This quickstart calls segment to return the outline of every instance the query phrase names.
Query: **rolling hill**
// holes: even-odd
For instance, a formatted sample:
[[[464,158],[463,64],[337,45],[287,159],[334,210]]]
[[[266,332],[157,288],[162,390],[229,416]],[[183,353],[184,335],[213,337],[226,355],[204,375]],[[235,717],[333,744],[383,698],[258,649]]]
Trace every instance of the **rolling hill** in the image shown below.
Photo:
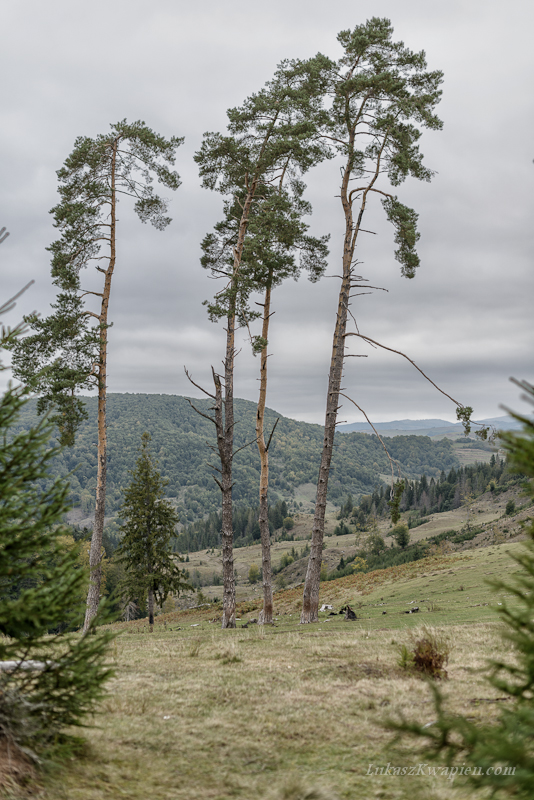
[[[174,499],[183,522],[192,521],[219,507],[220,493],[212,478],[213,469],[208,466],[217,462],[209,446],[214,444],[214,426],[194,411],[186,397],[150,394],[109,394],[108,399],[108,514],[116,514],[122,501],[122,489],[128,484],[138,453],[142,433],[149,431],[162,474],[168,479],[168,496]],[[271,502],[281,499],[291,500],[305,486],[310,497],[317,477],[323,434],[322,426],[297,421],[284,417],[269,409],[266,413],[267,431],[279,420],[270,452],[271,482]],[[349,493],[355,497],[371,491],[389,473],[389,462],[377,437],[358,432],[351,432],[337,438],[329,490],[329,500],[336,505]],[[54,461],[54,474],[62,476],[70,474],[72,505],[80,509],[82,518],[92,514],[96,481],[96,397],[86,397],[88,419],[81,425],[74,447],[65,449]],[[234,499],[237,505],[248,506],[257,504],[260,463],[254,440],[255,404],[245,400],[235,400],[236,423],[235,434],[236,448],[252,443],[236,455]],[[391,455],[400,462],[404,474],[408,477],[417,477],[424,472],[430,477],[459,464],[450,440],[434,441],[425,436],[403,435],[387,440]],[[32,400],[24,408],[18,427],[26,428],[36,422],[36,401]],[[194,404],[204,413],[209,413],[210,400],[193,400]]]

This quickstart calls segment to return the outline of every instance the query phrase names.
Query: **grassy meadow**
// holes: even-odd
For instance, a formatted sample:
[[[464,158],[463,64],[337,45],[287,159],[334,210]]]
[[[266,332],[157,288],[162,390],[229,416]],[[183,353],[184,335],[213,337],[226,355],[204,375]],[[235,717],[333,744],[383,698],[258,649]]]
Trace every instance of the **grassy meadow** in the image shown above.
[[[122,798],[133,800],[195,800],[237,798],[267,800],[316,800],[390,798],[451,800],[480,797],[458,777],[452,782],[444,776],[374,774],[388,764],[410,767],[429,762],[412,741],[393,748],[392,733],[383,726],[386,720],[402,714],[425,723],[435,719],[430,689],[426,682],[398,665],[401,644],[409,647],[425,625],[442,633],[451,646],[447,681],[443,682],[449,708],[474,720],[494,718],[500,708],[499,695],[483,678],[486,661],[503,649],[497,604],[514,601],[504,593],[493,594],[486,581],[504,577],[516,568],[509,555],[522,545],[508,543],[455,554],[444,554],[402,566],[321,584],[321,602],[333,604],[335,612],[348,601],[358,616],[356,622],[322,613],[319,625],[300,626],[299,619],[302,586],[275,594],[276,625],[266,628],[246,622],[257,616],[253,601],[241,603],[237,629],[221,631],[216,604],[159,615],[153,634],[148,633],[146,620],[115,624],[118,635],[110,652],[117,672],[93,727],[84,732],[85,742],[58,766],[48,768],[32,794],[51,800],[94,800]],[[419,613],[404,613],[417,605]]]

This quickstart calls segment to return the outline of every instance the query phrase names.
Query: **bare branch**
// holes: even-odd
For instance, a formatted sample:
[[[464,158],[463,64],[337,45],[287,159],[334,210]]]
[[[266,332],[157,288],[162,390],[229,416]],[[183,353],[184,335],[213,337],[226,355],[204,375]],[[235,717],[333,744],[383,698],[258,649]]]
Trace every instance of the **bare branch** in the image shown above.
[[[338,393],[354,404],[365,417],[368,423],[372,428],[382,445],[390,463],[392,479],[392,489],[395,482],[394,463],[396,465],[400,479],[402,476],[400,466],[398,461],[392,459],[386,446],[382,438],[374,426],[369,419],[365,411],[350,397],[342,392]]]
[[[186,367],[184,365],[184,371],[189,381],[197,388],[202,392],[214,400],[216,400],[216,396],[210,393],[195,382],[191,377]],[[211,419],[210,417],[207,418]],[[202,412],[197,412],[200,413]]]
[[[343,335],[346,336],[356,336],[368,342],[373,345],[400,355],[407,359],[423,376],[427,380],[441,393],[449,399],[460,408],[464,406],[445,392],[420,369],[415,362],[402,352],[386,346],[379,343],[362,334],[352,332],[348,332]]]
[[[194,405],[189,398],[186,398],[191,407],[201,416],[207,419],[216,425],[216,423],[215,419],[204,413],[194,406]]]
[[[258,437],[256,437],[256,438],[252,440],[236,450],[232,453],[231,457],[232,461],[233,459],[237,453],[249,446],[257,442],[258,441]]]
[[[265,449],[268,451],[277,425],[280,419],[281,418],[277,418],[274,425],[270,435]]]

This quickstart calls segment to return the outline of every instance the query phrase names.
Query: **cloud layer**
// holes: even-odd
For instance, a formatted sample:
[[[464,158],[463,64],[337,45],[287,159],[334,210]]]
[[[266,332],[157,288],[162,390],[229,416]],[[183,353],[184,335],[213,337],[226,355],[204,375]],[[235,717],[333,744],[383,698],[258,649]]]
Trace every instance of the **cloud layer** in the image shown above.
[[[221,215],[221,198],[200,188],[193,155],[205,130],[223,130],[226,110],[260,88],[282,58],[307,57],[318,51],[339,56],[336,34],[373,16],[389,16],[397,37],[414,50],[425,49],[430,67],[445,71],[444,95],[439,111],[445,130],[422,136],[426,162],[437,173],[431,184],[408,181],[397,193],[419,212],[421,268],[413,281],[402,279],[393,256],[393,238],[377,203],[365,225],[379,234],[363,239],[358,252],[363,276],[389,291],[358,298],[353,308],[361,332],[410,356],[449,395],[475,407],[476,417],[495,416],[502,402],[518,409],[517,389],[507,382],[511,375],[532,380],[532,217],[534,192],[531,5],[527,0],[454,2],[437,5],[417,0],[363,0],[359,4],[338,0],[327,8],[317,0],[272,1],[268,4],[207,0],[200,6],[161,0],[150,5],[134,0],[81,4],[60,0],[20,0],[3,10],[4,40],[0,63],[4,79],[2,94],[0,222],[12,232],[0,251],[4,299],[33,278],[36,283],[18,304],[18,314],[36,309],[45,315],[55,293],[50,283],[47,247],[56,237],[48,210],[57,202],[56,173],[79,135],[96,136],[120,118],[142,119],[161,134],[187,137],[176,162],[184,183],[171,201],[172,226],[162,234],[140,224],[126,203],[120,210],[119,254],[110,310],[114,325],[110,333],[109,391],[197,394],[182,372],[185,364],[199,381],[209,382],[210,364],[219,365],[224,351],[224,328],[210,323],[201,304],[215,289],[199,265],[200,241]],[[268,405],[291,417],[322,422],[338,283],[333,276],[313,286],[303,278],[275,290]],[[369,357],[348,359],[345,380],[347,391],[375,420],[430,417],[455,418],[452,403],[429,386],[407,361],[354,340],[350,350]],[[312,232],[331,234],[330,276],[339,273],[343,218],[337,195],[339,174],[334,161],[308,175],[308,197],[313,206]],[[256,400],[258,363],[243,336],[236,377],[236,395]],[[355,422],[359,413],[346,403],[340,417]],[[87,274],[87,288],[94,286],[95,276]]]

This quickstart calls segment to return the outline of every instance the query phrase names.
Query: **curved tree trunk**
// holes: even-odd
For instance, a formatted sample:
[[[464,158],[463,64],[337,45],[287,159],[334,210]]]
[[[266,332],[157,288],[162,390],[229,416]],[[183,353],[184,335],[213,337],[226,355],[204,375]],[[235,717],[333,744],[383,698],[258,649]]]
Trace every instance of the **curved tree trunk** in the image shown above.
[[[257,407],[256,428],[256,434],[261,463],[259,502],[259,522],[262,553],[263,608],[258,621],[262,624],[271,624],[273,620],[273,603],[271,557],[269,524],[268,517],[268,495],[269,473],[268,445],[266,445],[264,431],[264,421],[267,385],[267,344],[261,351],[260,384],[260,394]],[[271,293],[271,281],[269,280],[265,292],[263,316],[262,338],[267,341],[269,325]]]

